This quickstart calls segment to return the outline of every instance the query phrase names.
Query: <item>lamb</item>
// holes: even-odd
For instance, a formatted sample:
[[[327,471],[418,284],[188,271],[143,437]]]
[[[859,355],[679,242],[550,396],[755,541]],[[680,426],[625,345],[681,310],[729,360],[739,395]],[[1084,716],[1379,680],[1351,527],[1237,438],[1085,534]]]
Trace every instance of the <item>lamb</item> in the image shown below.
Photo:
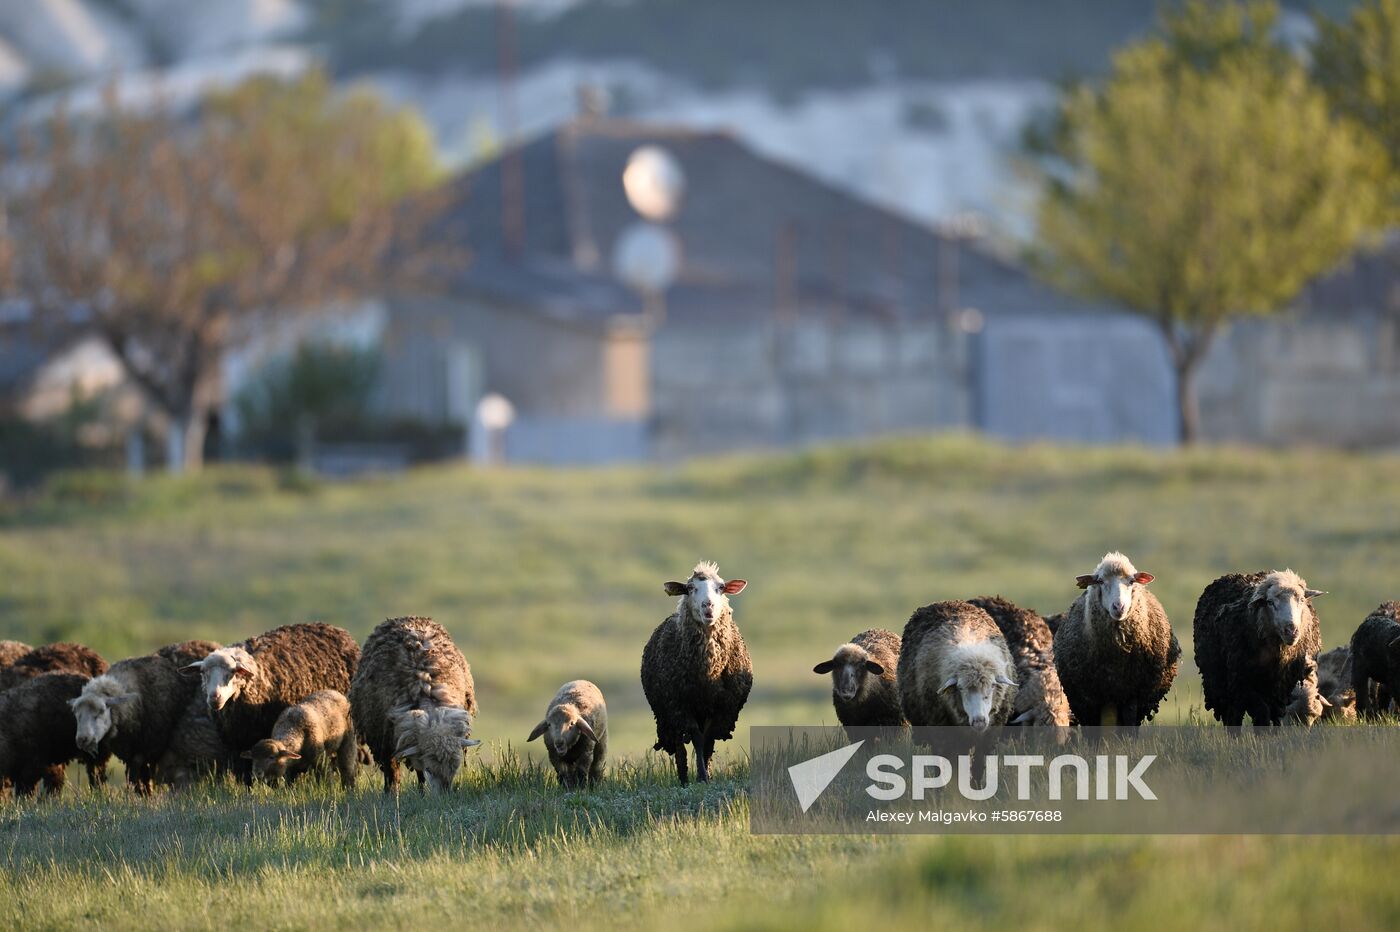
[[[1009,720],[1018,688],[1014,664],[1005,639],[990,615],[983,609],[964,601],[943,601],[921,607],[912,614],[903,631],[902,648],[896,671],[902,709],[911,726],[969,726],[979,733]]]
[[[1014,711],[1010,724],[1064,727],[1070,726],[1070,708],[1055,666],[1053,636],[1045,621],[1035,612],[1022,608],[999,596],[972,599],[968,601],[989,614],[1005,638],[1016,668],[1019,687],[1014,703]]]
[[[1177,675],[1181,650],[1161,604],[1145,587],[1155,578],[1150,574],[1138,571],[1122,552],[1107,553],[1092,574],[1077,576],[1076,583],[1084,591],[1071,605],[1054,636],[1053,647],[1056,669],[1075,721],[1084,726],[1140,725],[1154,716]]]
[[[604,776],[608,737],[607,708],[601,691],[594,683],[584,680],[575,680],[566,683],[559,689],[547,708],[544,719],[532,730],[526,741],[533,741],[547,734],[546,744],[549,758],[561,785],[567,789],[596,785]]]
[[[213,720],[207,704],[201,696],[196,696],[186,707],[169,740],[166,750],[153,769],[153,776],[156,782],[178,788],[186,788],[202,777],[231,770],[234,755],[224,742]]]
[[[0,721],[5,723],[0,730],[0,778],[11,781],[17,796],[31,796],[42,780],[47,794],[59,794],[64,787],[67,763],[82,756],[75,742],[75,721],[68,703],[81,693],[87,677],[71,673],[49,673],[27,679],[0,695]],[[100,756],[88,762],[89,784],[94,787],[105,781],[105,757]]]
[[[1196,665],[1201,672],[1206,707],[1227,726],[1240,726],[1247,712],[1255,726],[1276,725],[1282,721],[1295,685],[1307,677],[1308,659],[1320,653],[1319,624],[1311,600],[1325,593],[1307,587],[1305,581],[1290,569],[1221,576],[1207,586],[1197,602],[1193,623]]]
[[[1318,680],[1318,665],[1315,657],[1309,656],[1305,658],[1304,675],[1293,688],[1290,694],[1290,701],[1285,710],[1284,721],[1305,725],[1311,725],[1323,718],[1332,703],[1320,692]]]
[[[86,682],[81,694],[70,703],[76,722],[76,744],[87,755],[114,754],[126,765],[127,781],[139,795],[148,795],[154,787],[154,769],[166,751],[175,730],[196,693],[197,681],[182,675],[179,668],[197,661],[200,649],[206,657],[217,645],[207,642],[186,642],[165,647],[153,654],[119,661],[102,674]]]
[[[243,758],[251,760],[255,777],[274,783],[285,780],[288,784],[323,760],[335,768],[345,789],[353,789],[358,763],[358,747],[350,717],[350,705],[345,695],[335,690],[322,690],[287,708],[279,715],[270,737],[259,742],[241,754]]]
[[[100,655],[86,647],[75,643],[61,642],[34,648],[0,670],[0,691],[12,688],[28,679],[52,672],[67,672],[90,678],[106,672],[107,664]]]
[[[832,658],[814,666],[813,673],[830,674],[832,679],[832,699],[838,720],[848,729],[858,727],[900,726],[906,723],[900,705],[896,674],[901,642],[899,636],[885,629],[869,629],[858,634],[836,650]]]
[[[183,668],[187,672],[200,672],[201,690],[224,743],[236,750],[246,749],[270,734],[281,711],[322,688],[347,692],[359,658],[359,647],[344,629],[321,623],[287,625],[209,653],[206,657]],[[252,783],[252,763],[236,758],[233,769],[244,783]]]
[[[687,744],[694,745],[698,780],[708,782],[715,741],[730,739],[752,687],[752,666],[744,640],[733,618],[729,597],[740,594],[748,584],[742,579],[723,580],[714,562],[699,562],[686,582],[667,581],[663,591],[678,598],[676,610],[654,630],[643,650],[641,673],[643,690],[656,722],[657,740],[653,747],[674,757],[679,783],[688,783]]]
[[[1350,653],[1352,668],[1351,682],[1354,690],[1357,716],[1367,718],[1375,718],[1387,710],[1391,700],[1400,695],[1400,602],[1384,602],[1365,618],[1351,638]]]
[[[375,628],[365,643],[360,664],[349,692],[354,729],[383,773],[385,793],[398,792],[400,759],[418,774],[419,784],[436,793],[449,790],[462,764],[464,750],[481,742],[470,737],[472,719],[478,712],[470,667],[446,630],[428,617],[406,617],[386,620]]]
[[[1352,670],[1350,644],[1334,648],[1323,653],[1317,659],[1317,687],[1320,694],[1327,699],[1329,704],[1324,707],[1323,719],[1331,721],[1355,722],[1357,718],[1355,691],[1352,684]]]

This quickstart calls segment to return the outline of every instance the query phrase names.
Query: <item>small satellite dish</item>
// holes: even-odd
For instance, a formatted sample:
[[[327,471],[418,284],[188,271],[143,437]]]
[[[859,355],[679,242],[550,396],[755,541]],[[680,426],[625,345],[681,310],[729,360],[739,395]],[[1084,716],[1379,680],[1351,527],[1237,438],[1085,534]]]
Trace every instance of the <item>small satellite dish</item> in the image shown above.
[[[623,186],[630,205],[644,218],[654,221],[663,221],[672,218],[679,209],[685,187],[684,173],[679,163],[669,151],[656,145],[647,145],[634,150],[628,160],[622,175]]]
[[[658,294],[665,291],[674,281],[679,271],[681,262],[681,247],[678,239],[671,231],[657,224],[638,221],[626,227],[618,237],[613,250],[613,269],[617,278],[633,289],[644,294]]]

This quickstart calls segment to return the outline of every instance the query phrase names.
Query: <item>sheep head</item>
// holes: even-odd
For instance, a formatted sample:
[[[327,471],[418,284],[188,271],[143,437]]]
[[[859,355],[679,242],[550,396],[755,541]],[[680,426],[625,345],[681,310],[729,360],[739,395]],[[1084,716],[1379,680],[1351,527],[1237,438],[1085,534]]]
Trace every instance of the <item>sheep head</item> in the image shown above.
[[[968,724],[976,730],[983,731],[989,727],[992,712],[1018,685],[1006,660],[990,640],[954,645],[951,669],[939,690],[939,695],[962,712]]]
[[[705,628],[712,627],[729,609],[728,597],[739,594],[748,585],[744,579],[725,580],[719,576],[716,563],[702,562],[697,564],[687,582],[669,581],[664,584],[666,594],[679,597],[677,610],[682,616],[694,619]]]
[[[481,743],[470,737],[470,716],[463,708],[441,707],[430,710],[413,709],[398,713],[393,719],[395,739],[394,759],[402,761],[425,778],[429,790],[440,793],[450,789],[463,760],[463,750]]]
[[[193,674],[198,672],[201,677],[201,689],[211,711],[219,711],[240,695],[243,690],[257,675],[258,665],[250,653],[242,647],[226,647],[212,652],[200,661],[181,668],[182,673]]]
[[[69,702],[76,721],[75,743],[83,753],[95,757],[103,739],[114,732],[115,710],[136,698],[124,690],[118,682],[103,674],[86,683],[81,694]]]
[[[1110,552],[1104,556],[1093,573],[1076,577],[1076,583],[1080,589],[1093,589],[1088,598],[1097,599],[1107,617],[1116,622],[1123,622],[1131,612],[1138,587],[1144,587],[1156,578],[1151,574],[1137,571],[1129,559],[1120,552]]]
[[[548,743],[558,757],[565,757],[580,739],[597,742],[597,736],[590,724],[581,714],[576,705],[569,703],[550,706],[545,718],[531,732],[526,741],[533,741],[548,733]]]
[[[853,700],[864,688],[867,676],[883,677],[885,671],[883,665],[873,659],[863,647],[854,643],[848,643],[838,648],[832,658],[814,666],[813,672],[819,674],[832,674],[833,692],[837,698],[847,701]]]
[[[1326,594],[1322,591],[1308,588],[1304,580],[1290,569],[1271,571],[1255,586],[1251,594],[1249,606],[1262,629],[1272,632],[1285,647],[1291,647],[1297,642],[1307,624],[1311,598]]]
[[[241,757],[252,761],[254,777],[274,784],[284,778],[291,762],[302,759],[300,754],[287,748],[283,743],[273,739],[264,739],[253,746],[250,750],[242,752]]]

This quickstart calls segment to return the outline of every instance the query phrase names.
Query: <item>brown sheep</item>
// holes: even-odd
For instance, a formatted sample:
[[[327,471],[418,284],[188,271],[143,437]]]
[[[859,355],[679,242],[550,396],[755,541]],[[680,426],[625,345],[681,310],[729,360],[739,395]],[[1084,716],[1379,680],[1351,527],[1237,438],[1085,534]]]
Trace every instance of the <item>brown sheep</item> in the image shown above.
[[[339,774],[343,788],[353,788],[358,762],[358,749],[350,716],[350,704],[343,694],[334,690],[322,690],[285,709],[278,718],[270,737],[259,742],[240,756],[251,761],[255,777],[273,783],[284,780],[289,784],[322,761],[326,761]]]
[[[67,762],[84,757],[75,743],[76,724],[69,703],[80,694],[87,678],[78,674],[52,673],[29,678],[0,695],[0,721],[5,723],[0,730],[0,777],[11,781],[17,796],[32,795],[41,780],[47,794],[57,794],[63,790]],[[89,784],[95,786],[105,777],[105,757],[100,757],[88,764]]]
[[[203,694],[225,744],[235,750],[247,749],[270,734],[281,711],[320,689],[333,689],[347,693],[359,659],[359,647],[346,630],[319,622],[284,626],[229,647],[213,651],[202,660],[183,669],[201,674]],[[237,757],[233,768],[243,783],[252,783],[252,763]]]
[[[0,671],[12,665],[26,654],[33,650],[31,646],[15,640],[0,640]]]
[[[687,582],[671,581],[664,584],[665,593],[678,598],[677,609],[654,630],[643,651],[641,674],[643,690],[656,721],[657,740],[653,748],[673,755],[680,784],[688,781],[686,744],[694,745],[698,780],[707,782],[715,741],[730,739],[753,684],[752,665],[742,636],[734,621],[728,597],[741,593],[748,584],[743,579],[723,580],[714,562],[697,563]]]
[[[1317,657],[1317,686],[1319,693],[1327,699],[1330,705],[1324,707],[1323,719],[1328,721],[1355,722],[1357,718],[1355,693],[1352,683],[1352,667],[1349,643],[1324,652]]]
[[[481,743],[470,737],[472,717],[478,713],[469,665],[446,630],[430,618],[406,617],[387,620],[376,627],[365,643],[360,664],[348,693],[355,732],[368,746],[383,774],[385,793],[395,793],[399,785],[399,761],[403,761],[418,774],[420,786],[437,793],[449,790],[462,763],[464,750]]]
[[[9,665],[0,669],[0,691],[12,688],[25,680],[52,672],[63,672],[77,674],[88,678],[100,675],[107,671],[107,663],[100,655],[85,646],[68,642],[60,642],[32,649]]]
[[[1071,722],[1069,703],[1060,682],[1054,659],[1053,635],[1042,618],[1035,612],[1022,608],[999,596],[968,600],[989,613],[1005,638],[1017,670],[1018,689],[1011,724],[1067,728]]]
[[[599,688],[587,680],[575,680],[564,684],[550,702],[544,718],[531,732],[526,741],[533,741],[547,734],[546,744],[549,758],[561,785],[568,789],[596,785],[604,776],[608,738],[608,725],[606,704]]]
[[[902,726],[905,720],[901,709],[896,674],[900,651],[900,636],[884,629],[869,629],[858,634],[836,650],[832,658],[814,666],[813,672],[821,675],[830,674],[832,678],[832,701],[839,721],[847,728],[859,727]]]

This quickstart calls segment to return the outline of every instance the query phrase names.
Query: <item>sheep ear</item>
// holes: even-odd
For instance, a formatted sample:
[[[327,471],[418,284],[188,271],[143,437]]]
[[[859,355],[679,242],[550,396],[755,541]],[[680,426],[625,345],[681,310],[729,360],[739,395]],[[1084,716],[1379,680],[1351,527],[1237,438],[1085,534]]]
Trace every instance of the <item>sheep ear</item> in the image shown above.
[[[1146,585],[1152,582],[1155,578],[1153,575],[1145,572],[1139,572],[1134,577],[1135,582],[1142,585]]]
[[[747,585],[747,581],[743,579],[733,579],[726,582],[723,588],[726,595],[736,595],[744,591]]]
[[[393,756],[394,761],[417,755],[419,753],[419,749],[415,746],[409,746],[411,747],[402,748],[396,751]]]
[[[587,737],[591,740],[597,742],[597,736],[589,723],[585,719],[580,719],[575,722],[577,728]]]
[[[1329,593],[1326,591],[1311,589],[1305,589],[1305,596],[1309,599],[1324,595]]]
[[[1027,724],[1032,718],[1034,714],[1034,709],[1028,709],[1021,713],[1011,720],[1009,724],[1016,725]]]
[[[536,740],[542,736],[548,729],[548,720],[542,720],[531,732],[527,738],[527,742]]]
[[[664,589],[667,594],[673,596],[680,596],[685,594],[688,590],[687,584],[675,581],[669,581],[664,584]]]
[[[995,679],[996,683],[1003,686],[1016,687],[1018,683],[1003,675],[998,675]]]
[[[956,686],[957,682],[956,677],[950,677],[942,686],[939,691],[940,694],[948,691]]]
[[[1097,580],[1095,576],[1091,574],[1081,575],[1076,577],[1076,584],[1079,589],[1086,589],[1091,585],[1097,582]]]
[[[885,669],[882,664],[872,660],[868,660],[865,665],[865,668],[868,673],[878,676],[883,676]]]
[[[190,676],[191,675],[200,675],[203,671],[203,661],[190,664],[180,668],[179,671],[182,675]]]
[[[238,677],[252,677],[252,671],[245,666],[239,665],[234,668],[233,672],[233,676]]]
[[[819,663],[813,667],[813,672],[817,674],[826,674],[831,672],[834,668],[835,664],[834,660],[828,660]]]
[[[1325,708],[1329,708],[1333,707],[1333,703],[1324,696],[1319,693],[1318,698],[1321,704]]]
[[[480,745],[481,741],[477,739],[467,738],[463,738],[461,741],[463,749],[474,747]]]
[[[297,753],[286,750],[278,752],[279,759],[286,760],[297,760],[301,759],[301,755]]]
[[[104,701],[107,707],[110,707],[128,702],[132,699],[132,695],[122,695],[120,696],[114,696],[106,697]]]

